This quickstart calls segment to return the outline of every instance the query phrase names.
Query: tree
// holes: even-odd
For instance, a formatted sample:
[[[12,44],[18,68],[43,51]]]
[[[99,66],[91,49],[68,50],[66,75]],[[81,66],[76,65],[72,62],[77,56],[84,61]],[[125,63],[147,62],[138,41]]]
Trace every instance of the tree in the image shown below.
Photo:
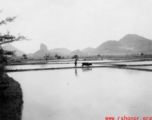
[[[61,59],[63,57],[59,56],[58,55],[57,59]]]
[[[44,57],[46,61],[46,64],[48,59],[49,59],[50,55],[48,54],[47,53]]]
[[[62,57],[61,56],[56,54],[55,56],[57,59],[61,59]]]
[[[27,55],[25,54],[22,55],[24,59],[27,59]]]
[[[75,55],[71,58],[75,59],[78,59],[78,55]]]
[[[23,36],[20,36],[20,35],[17,37],[14,36],[9,34],[9,31],[8,33],[3,35],[1,33],[0,36],[0,103],[1,107],[0,114],[0,119],[11,119],[11,118],[15,120],[19,120],[21,119],[22,107],[23,103],[22,96],[22,91],[19,83],[14,80],[8,76],[7,75],[5,72],[5,64],[2,63],[7,63],[7,55],[12,55],[15,53],[12,51],[6,51],[2,49],[1,45],[4,44],[11,42],[27,39]],[[9,18],[5,18],[7,19],[0,21],[0,25],[4,25],[8,23],[8,22],[12,22],[16,17]],[[12,116],[14,117],[11,117]]]
[[[6,51],[2,49],[1,45],[8,43],[9,43],[22,40],[29,40],[27,38],[19,34],[20,35],[16,36],[10,35],[10,33],[11,32],[7,31],[7,34],[1,34],[0,32],[0,64],[1,68],[4,68],[4,65],[1,64],[6,63],[7,63],[7,55],[12,55],[15,53],[12,51]],[[3,20],[0,21],[0,26],[3,25],[7,25],[7,23],[12,22],[16,19],[15,15],[14,17],[8,17]]]
[[[55,57],[57,58],[58,56],[56,53]]]

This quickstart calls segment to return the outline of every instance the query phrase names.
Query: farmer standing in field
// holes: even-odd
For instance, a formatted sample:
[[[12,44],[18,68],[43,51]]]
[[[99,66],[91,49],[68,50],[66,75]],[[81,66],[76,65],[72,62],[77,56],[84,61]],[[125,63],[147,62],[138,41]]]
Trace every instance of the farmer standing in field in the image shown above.
[[[77,65],[77,57],[75,60],[75,68]]]

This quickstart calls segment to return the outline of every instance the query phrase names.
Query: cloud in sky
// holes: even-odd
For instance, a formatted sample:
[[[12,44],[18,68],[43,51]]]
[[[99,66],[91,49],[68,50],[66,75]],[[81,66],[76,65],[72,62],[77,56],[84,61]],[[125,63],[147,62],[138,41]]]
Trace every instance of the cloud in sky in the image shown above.
[[[8,25],[0,27],[0,33],[8,29],[14,34],[20,33],[26,36],[28,36],[33,40],[26,42],[18,42],[13,44],[26,52],[34,52],[39,48],[39,44],[43,43],[47,45],[49,49],[59,47],[64,47],[68,48],[72,50],[77,49],[77,48],[82,49],[89,46],[96,47],[107,40],[111,40],[112,39],[117,40],[129,33],[138,34],[148,38],[152,39],[152,33],[151,35],[152,27],[152,18],[151,14],[152,10],[152,0],[12,0],[0,0],[1,5],[0,9],[3,9],[3,13],[1,13],[0,18],[7,16],[18,15],[18,17],[15,22]]]

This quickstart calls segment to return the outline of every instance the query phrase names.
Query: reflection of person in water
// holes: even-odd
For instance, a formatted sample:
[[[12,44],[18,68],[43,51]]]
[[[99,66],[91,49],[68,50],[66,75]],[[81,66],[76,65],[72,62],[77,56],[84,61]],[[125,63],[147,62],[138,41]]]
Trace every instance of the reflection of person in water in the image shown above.
[[[78,76],[77,73],[77,68],[75,68],[75,75]]]
[[[77,57],[75,60],[75,66],[77,66]]]

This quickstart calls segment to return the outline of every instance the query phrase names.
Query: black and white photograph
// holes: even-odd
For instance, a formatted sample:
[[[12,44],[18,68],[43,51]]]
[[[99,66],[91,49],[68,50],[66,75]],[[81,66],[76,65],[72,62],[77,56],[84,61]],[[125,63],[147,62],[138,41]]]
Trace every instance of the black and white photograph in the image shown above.
[[[152,32],[152,0],[0,0],[0,120],[152,120]]]

